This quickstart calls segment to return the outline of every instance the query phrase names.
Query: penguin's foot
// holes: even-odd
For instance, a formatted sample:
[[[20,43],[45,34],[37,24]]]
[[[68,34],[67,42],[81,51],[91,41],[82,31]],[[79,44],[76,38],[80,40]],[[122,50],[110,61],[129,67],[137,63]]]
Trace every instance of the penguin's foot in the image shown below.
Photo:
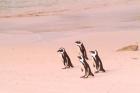
[[[61,69],[67,69],[71,67],[69,66],[67,66]]]
[[[70,68],[70,66],[65,67],[68,68]]]
[[[85,74],[84,76],[79,77],[81,78],[85,78]]]
[[[94,76],[94,74],[92,73],[89,75]]]
[[[99,71],[95,71],[95,73],[99,73]]]
[[[86,78],[88,78],[88,76],[83,77]]]
[[[65,67],[61,69],[66,69],[68,67]]]
[[[72,68],[75,66],[70,66]]]

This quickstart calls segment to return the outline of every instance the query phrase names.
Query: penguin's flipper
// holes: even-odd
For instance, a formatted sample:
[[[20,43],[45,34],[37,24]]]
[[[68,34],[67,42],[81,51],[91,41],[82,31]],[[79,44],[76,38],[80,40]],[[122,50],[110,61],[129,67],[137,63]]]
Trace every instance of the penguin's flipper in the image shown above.
[[[84,71],[82,67],[81,69],[82,73]]]
[[[106,70],[102,69],[99,71],[106,72],[104,71]]]

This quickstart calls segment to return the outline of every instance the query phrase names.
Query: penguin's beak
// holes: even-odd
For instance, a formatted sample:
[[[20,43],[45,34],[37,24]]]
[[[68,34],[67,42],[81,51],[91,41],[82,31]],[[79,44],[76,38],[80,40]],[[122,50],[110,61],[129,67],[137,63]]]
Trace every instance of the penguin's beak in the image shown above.
[[[79,41],[74,42],[77,44],[81,42]]]
[[[78,55],[77,58],[81,59],[80,55],[79,57]]]
[[[93,53],[95,51],[90,51],[88,52]]]

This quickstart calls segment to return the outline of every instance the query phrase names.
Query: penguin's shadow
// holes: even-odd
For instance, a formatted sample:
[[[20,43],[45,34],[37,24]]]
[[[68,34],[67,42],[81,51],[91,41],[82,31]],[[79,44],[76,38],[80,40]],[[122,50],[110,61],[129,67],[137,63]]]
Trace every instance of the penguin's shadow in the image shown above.
[[[95,78],[95,74],[94,76],[82,77],[82,76],[79,78],[84,79],[90,79]]]
[[[96,76],[100,77],[98,76],[106,76],[108,74],[106,73],[111,73],[113,71],[109,70],[105,70],[105,72],[100,71],[97,73],[94,72],[94,73],[95,78]]]

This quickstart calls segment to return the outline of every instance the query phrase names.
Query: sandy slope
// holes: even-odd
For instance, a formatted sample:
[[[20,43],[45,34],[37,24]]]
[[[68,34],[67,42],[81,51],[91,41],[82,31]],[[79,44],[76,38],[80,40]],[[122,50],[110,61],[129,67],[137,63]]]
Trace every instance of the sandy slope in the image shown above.
[[[136,42],[140,43],[140,32],[139,7],[136,3],[134,4],[127,5],[125,4],[117,6],[112,6],[95,9],[91,8],[82,10],[78,12],[73,10],[51,16],[37,17],[10,18],[1,18],[0,21],[0,60],[0,93],[94,93],[139,93],[140,79],[139,81],[140,75],[139,69],[140,63],[140,51],[122,52],[116,52],[116,50],[126,45],[133,44]],[[80,70],[80,64],[77,58],[78,53],[77,48],[74,43],[77,40],[82,40],[84,43],[87,51],[97,49],[102,60],[105,68],[108,72],[104,73],[95,74],[95,77],[91,77],[87,79],[81,79],[80,76],[84,74]],[[61,69],[63,66],[60,56],[56,52],[59,47],[65,47],[75,67],[72,69],[65,70]],[[92,61],[88,52],[89,60],[88,62],[93,70],[92,65]]]
[[[25,35],[19,38],[21,42],[12,40],[10,43],[1,43],[0,54],[1,55],[0,62],[1,60],[0,69],[0,92],[3,93],[39,93],[37,92],[46,93],[66,93],[64,92],[71,93],[78,93],[76,92],[85,93],[85,92],[92,93],[92,92],[99,93],[120,93],[125,92],[130,93],[134,92],[135,93],[139,93],[139,87],[140,83],[139,80],[140,76],[139,69],[139,58],[140,53],[139,51],[135,52],[116,52],[116,49],[129,44],[135,43],[135,41],[140,42],[139,36],[140,32],[138,31],[127,31],[127,36],[125,31],[111,32],[93,32],[87,31],[86,34],[78,34],[82,32],[67,32],[67,34],[62,34],[56,39],[49,41],[45,40],[42,33],[42,39],[38,40],[35,36],[34,40]],[[95,74],[95,77],[91,77],[87,79],[83,79],[79,78],[84,74],[80,71],[80,64],[77,58],[78,52],[76,47],[74,44],[74,40],[82,40],[87,48],[87,51],[97,49],[107,71],[106,73]],[[56,52],[59,47],[65,47],[75,67],[72,69],[65,70],[61,69],[63,67],[60,56]],[[91,57],[89,63],[93,72]],[[64,33],[64,32],[55,33],[55,34]],[[21,40],[26,37],[26,40]],[[46,33],[44,36],[48,36]],[[90,56],[88,52],[89,58]]]

